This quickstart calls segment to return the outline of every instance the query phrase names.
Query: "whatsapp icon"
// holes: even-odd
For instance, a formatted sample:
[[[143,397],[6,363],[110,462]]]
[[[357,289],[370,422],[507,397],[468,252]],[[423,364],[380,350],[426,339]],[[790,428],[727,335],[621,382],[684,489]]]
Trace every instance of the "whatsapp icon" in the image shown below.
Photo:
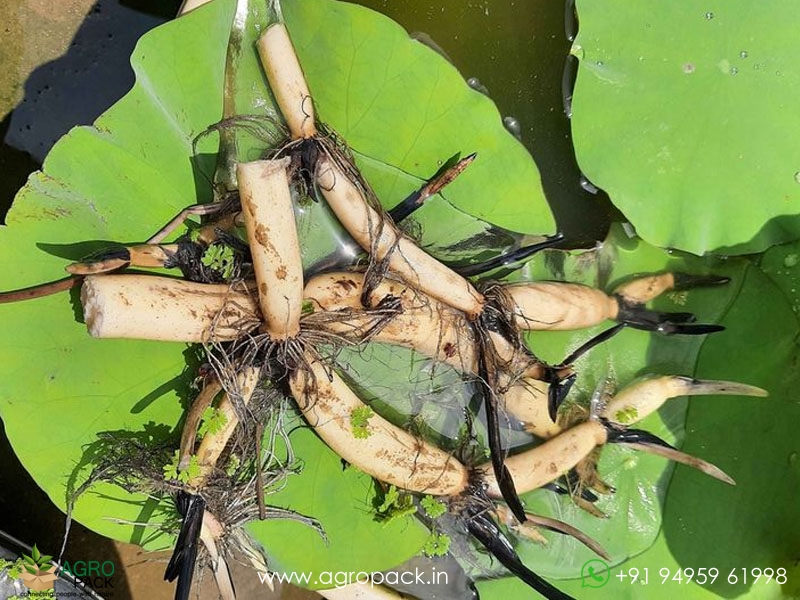
[[[601,560],[597,559],[593,559],[586,562],[583,566],[581,571],[582,583],[581,587],[586,587],[599,588],[604,586],[610,579],[610,573],[608,564]]]

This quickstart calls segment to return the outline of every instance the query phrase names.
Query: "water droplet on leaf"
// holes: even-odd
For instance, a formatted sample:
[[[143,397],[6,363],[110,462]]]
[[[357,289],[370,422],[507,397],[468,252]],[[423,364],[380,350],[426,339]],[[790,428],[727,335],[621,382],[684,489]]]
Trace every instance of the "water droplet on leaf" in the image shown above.
[[[521,124],[515,117],[511,116],[507,116],[503,118],[503,123],[505,127],[513,136],[519,140],[521,140]]]

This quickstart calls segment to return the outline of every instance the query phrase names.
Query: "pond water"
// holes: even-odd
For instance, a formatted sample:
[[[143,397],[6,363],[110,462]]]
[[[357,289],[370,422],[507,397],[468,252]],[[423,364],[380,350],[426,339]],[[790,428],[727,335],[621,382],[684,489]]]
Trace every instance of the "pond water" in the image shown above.
[[[541,172],[544,188],[560,228],[575,245],[603,238],[612,208],[605,197],[592,195],[581,187],[579,170],[574,157],[568,120],[563,110],[562,77],[570,46],[566,31],[564,3],[548,0],[447,0],[407,3],[384,0],[360,0],[359,4],[372,8],[396,20],[420,40],[440,49],[467,79],[476,78],[497,105],[503,116],[512,118],[518,123],[521,140],[533,156]]]

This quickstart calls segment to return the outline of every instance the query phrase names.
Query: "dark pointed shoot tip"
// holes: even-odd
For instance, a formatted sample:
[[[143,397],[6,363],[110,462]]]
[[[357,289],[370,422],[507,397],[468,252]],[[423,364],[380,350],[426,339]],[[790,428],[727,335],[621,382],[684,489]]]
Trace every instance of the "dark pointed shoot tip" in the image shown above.
[[[658,325],[654,331],[664,335],[704,335],[724,331],[725,327],[720,325],[712,324],[688,323],[683,323],[665,322]]]
[[[563,379],[554,374],[552,378],[549,382],[548,393],[548,414],[552,422],[556,422],[558,410],[563,403],[572,387],[576,379],[576,375],[574,373]]]
[[[175,600],[189,600],[197,555],[199,539],[205,508],[205,500],[200,496],[180,491],[176,498],[176,506],[183,519],[173,553],[165,570],[164,579],[171,582],[177,579]]]
[[[559,590],[524,565],[509,541],[494,521],[484,512],[467,518],[467,526],[470,533],[504,566],[512,573],[548,600],[574,600],[572,597]]]
[[[702,335],[724,330],[723,326],[714,324],[696,323],[696,317],[693,313],[679,312],[673,313],[652,311],[641,306],[632,304],[618,297],[619,309],[616,319],[619,323],[624,323],[635,329],[657,332],[663,335]]]
[[[522,247],[510,252],[495,257],[486,261],[474,264],[460,265],[446,264],[461,275],[465,277],[476,276],[502,267],[506,267],[524,260],[542,250],[553,247],[561,242],[564,238],[563,234],[557,233],[556,235],[547,237],[544,241]]]
[[[570,366],[583,355],[596,346],[612,338],[630,324],[626,321],[622,321],[598,334],[588,340],[564,359],[559,367],[563,367]]]
[[[609,428],[608,439],[607,443],[622,444],[648,444],[671,449],[675,449],[672,445],[652,433],[639,429],[623,429]]]
[[[674,284],[673,289],[679,291],[700,287],[710,287],[724,285],[731,281],[730,277],[714,275],[696,275],[677,272],[673,274]]]

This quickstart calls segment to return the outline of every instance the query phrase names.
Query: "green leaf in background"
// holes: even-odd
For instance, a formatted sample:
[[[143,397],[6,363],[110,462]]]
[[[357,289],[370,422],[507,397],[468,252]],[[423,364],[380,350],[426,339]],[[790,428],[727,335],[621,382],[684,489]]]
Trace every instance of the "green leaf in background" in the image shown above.
[[[800,92],[800,52],[796,43],[800,17],[800,5],[789,0],[754,3],[744,0],[696,2],[688,0],[627,2],[623,0],[577,0],[580,28],[572,50],[581,60],[574,95],[572,124],[577,157],[582,170],[595,184],[607,191],[612,201],[635,226],[639,235],[652,244],[700,253],[716,250],[738,253],[760,252],[770,245],[800,238],[799,220],[790,217],[800,212],[800,148],[795,141],[800,131],[800,115],[791,100]]]
[[[266,5],[262,0],[218,0],[143,37],[131,58],[138,79],[134,89],[90,127],[75,128],[55,145],[42,168],[19,194],[0,233],[0,289],[12,289],[61,278],[64,265],[112,242],[140,242],[186,205],[211,200],[211,187],[201,174],[213,174],[217,140],[204,138],[193,166],[192,139],[233,108],[236,113],[275,114],[252,46]],[[362,8],[325,0],[303,2],[286,0],[283,7],[315,91],[320,114],[350,140],[379,196],[393,203],[456,152],[479,152],[480,160],[447,192],[456,209],[440,197],[418,215],[424,227],[427,214],[449,214],[460,219],[461,228],[482,230],[486,227],[461,209],[522,232],[549,233],[554,224],[542,195],[535,166],[517,141],[506,132],[491,101],[469,89],[455,70],[435,53],[408,39],[400,28],[386,18]],[[196,365],[193,351],[179,344],[90,339],[80,321],[79,295],[75,292],[0,307],[5,334],[0,342],[0,411],[9,439],[24,466],[55,503],[64,508],[69,489],[89,471],[83,453],[101,431],[127,431],[152,443],[171,437],[192,392],[188,385]],[[327,548],[314,532],[295,525],[258,524],[252,529],[277,566],[288,571],[384,569],[418,552],[426,539],[421,527],[409,522],[381,526],[366,507],[371,479],[353,471],[342,474],[340,463],[311,432],[300,429],[293,436],[310,468],[269,499],[321,519],[331,541]],[[157,528],[159,522],[176,514],[170,502],[158,504],[109,485],[98,485],[79,499],[73,517],[103,535],[157,549],[169,547],[172,540]],[[235,13],[241,17],[233,34],[236,71],[225,73],[231,22]],[[302,230],[304,238],[326,238],[317,231]],[[234,94],[222,98],[226,75]],[[42,423],[48,423],[46,439],[31,433],[42,430]],[[296,543],[306,538],[310,551]],[[347,548],[356,535],[358,548]]]
[[[501,116],[490,99],[468,87],[457,70],[431,49],[411,39],[401,27],[387,18],[357,5],[320,0],[316,2],[283,2],[283,12],[319,111],[319,117],[333,127],[360,156],[359,167],[374,186],[380,186],[383,203],[400,200],[413,188],[402,177],[403,173],[427,179],[451,155],[478,152],[478,157],[466,174],[449,185],[445,195],[453,205],[471,215],[516,232],[538,234],[553,232],[554,223],[540,184],[538,172],[526,149],[509,134],[501,135]]]
[[[673,469],[671,464],[661,458],[615,446],[607,446],[601,454],[600,475],[617,490],[613,496],[602,496],[596,506],[608,515],[608,519],[599,519],[578,508],[569,500],[544,490],[532,492],[523,498],[530,511],[562,519],[599,541],[611,555],[610,564],[617,564],[647,549],[657,537],[662,518],[662,508]],[[728,269],[688,255],[670,254],[626,235],[620,227],[615,227],[608,239],[596,250],[570,253],[548,252],[534,260],[519,276],[524,279],[573,281],[609,290],[637,275],[668,270],[693,273],[728,273]],[[681,336],[666,337],[644,331],[626,330],[591,351],[576,363],[578,379],[567,401],[586,403],[606,377],[612,377],[618,390],[647,374],[689,375],[693,373],[703,337]],[[546,548],[520,538],[518,549],[525,562],[541,575],[560,578],[579,577],[583,563],[597,556],[572,538],[547,533],[549,543]],[[695,313],[701,322],[716,322],[733,299],[738,287],[728,286],[668,294],[654,302],[659,310]],[[538,355],[556,364],[586,340],[609,327],[607,323],[591,329],[572,332],[533,332],[528,337],[529,345]],[[685,400],[676,399],[667,403],[662,410],[635,425],[679,445],[684,439]],[[704,487],[724,485],[709,478],[702,482]],[[728,465],[722,460],[720,465],[724,470]]]
[[[0,289],[13,289],[64,277],[65,258],[75,260],[112,241],[141,241],[189,203],[211,199],[208,187],[196,187],[191,161],[192,138],[220,115],[222,94],[209,94],[208,89],[221,89],[230,7],[217,2],[205,10],[206,19],[187,19],[149,33],[137,46],[133,59],[138,83],[128,95],[98,119],[94,127],[76,127],[56,144],[44,163],[44,172],[33,174],[16,199],[0,232]],[[65,507],[70,477],[81,461],[84,447],[96,441],[97,432],[122,430],[141,431],[149,424],[168,424],[168,429],[176,425],[189,390],[181,375],[187,364],[184,345],[90,339],[79,319],[78,293],[64,293],[27,302],[0,306],[0,314],[6,333],[0,342],[0,412],[8,438],[23,465],[57,505]],[[112,519],[130,522],[157,520],[158,508],[113,486],[98,486],[77,504],[74,518],[105,536],[164,549],[172,543],[154,528],[130,527]],[[185,45],[191,39],[203,39],[198,44]]]
[[[719,465],[737,481],[735,488],[718,483],[691,469],[678,465],[670,482],[662,525],[653,546],[614,568],[609,583],[599,589],[582,588],[580,579],[556,582],[560,589],[579,598],[620,599],[682,598],[704,600],[718,597],[763,600],[800,597],[798,562],[800,555],[800,513],[797,500],[800,489],[799,439],[795,428],[800,418],[797,336],[798,320],[791,307],[800,307],[798,261],[800,245],[794,244],[771,248],[758,266],[742,259],[716,263],[713,270],[732,277],[732,303],[729,295],[714,309],[723,313],[720,323],[727,327],[726,331],[709,337],[703,344],[697,359],[696,377],[737,380],[763,387],[770,392],[770,398],[698,397],[690,400],[683,449]],[[524,597],[524,585],[509,579],[480,584],[482,599]],[[699,568],[717,568],[720,574],[714,584],[672,580],[679,568],[693,568],[695,577]],[[786,579],[783,586],[762,576],[756,583],[754,569],[785,569]],[[618,573],[630,574],[630,569],[638,569],[640,579],[648,568],[649,585],[631,584],[629,578],[618,580]],[[650,349],[647,364],[658,362],[654,344]],[[670,579],[662,584],[661,569],[669,570]],[[741,568],[748,569],[748,580],[745,584]],[[727,579],[735,568],[736,581]]]
[[[564,520],[598,540],[611,554],[611,564],[618,564],[648,549],[656,539],[661,527],[663,506],[673,468],[665,459],[615,446],[605,447],[600,465],[601,475],[618,490],[613,496],[601,498],[597,506],[610,517],[601,520],[577,508],[572,502],[547,491],[534,491],[523,498],[530,511]],[[442,447],[455,448],[464,409],[472,400],[471,391],[451,368],[436,364],[411,352],[373,343],[364,351],[343,353],[341,358],[361,395],[378,412],[402,426],[415,427],[421,420],[426,426],[421,432]],[[703,322],[717,322],[736,298],[741,280],[741,262],[712,261],[657,249],[627,235],[618,226],[598,250],[567,253],[556,251],[542,253],[514,278],[528,280],[569,280],[609,290],[639,274],[668,270],[703,274],[711,272],[735,277],[728,286],[670,293],[654,302],[658,309],[668,311],[692,311]],[[629,329],[585,355],[577,364],[579,377],[568,400],[586,403],[598,384],[610,374],[620,388],[647,374],[693,375],[704,337],[665,336]],[[595,554],[571,538],[544,532],[550,543],[545,548],[522,538],[514,540],[524,562],[541,575],[560,578],[579,577],[582,565]],[[536,332],[529,335],[530,346],[538,355],[555,364],[588,339],[608,327],[609,323],[591,329],[571,332]],[[674,399],[659,412],[636,425],[678,445],[683,441],[686,400]],[[462,562],[471,576],[478,577],[497,572],[497,564],[490,565],[485,556],[470,553]],[[727,486],[702,475],[699,490]],[[530,444],[530,438],[517,432],[508,439],[511,445]],[[734,466],[731,461],[721,457],[716,462],[724,469]],[[749,381],[745,374],[728,378]],[[726,397],[727,402],[736,403],[739,398]],[[695,453],[704,458],[704,449]]]

